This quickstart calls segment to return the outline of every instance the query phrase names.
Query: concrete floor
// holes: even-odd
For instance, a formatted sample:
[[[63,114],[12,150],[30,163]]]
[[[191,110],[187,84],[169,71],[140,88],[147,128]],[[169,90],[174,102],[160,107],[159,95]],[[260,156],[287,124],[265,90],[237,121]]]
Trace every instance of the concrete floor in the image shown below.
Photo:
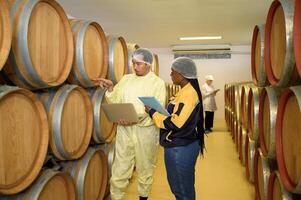
[[[224,126],[220,126],[214,129],[214,131],[206,136],[206,151],[204,157],[199,157],[196,166],[196,200],[255,200],[255,190],[253,185],[247,181],[245,174],[245,168],[239,160],[235,145],[229,132],[225,131],[225,128],[220,128]],[[163,149],[160,147],[158,158],[157,167],[155,172],[154,181],[149,199],[150,200],[171,200],[175,199],[169,188],[166,176],[163,155]],[[135,172],[127,189],[127,194],[125,200],[134,200],[138,199],[137,186],[137,177]]]

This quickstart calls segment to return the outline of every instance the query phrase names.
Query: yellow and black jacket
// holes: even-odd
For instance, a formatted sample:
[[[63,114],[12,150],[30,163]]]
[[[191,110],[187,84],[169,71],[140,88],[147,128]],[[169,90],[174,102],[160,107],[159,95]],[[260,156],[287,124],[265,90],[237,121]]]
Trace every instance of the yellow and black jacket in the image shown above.
[[[201,101],[200,103],[197,93],[190,83],[186,84],[175,96],[171,98],[169,103],[167,107],[168,112],[172,115],[166,116],[160,113],[153,109],[149,110],[149,114],[152,118],[154,122],[160,129],[160,143],[163,147],[167,147],[184,146],[189,144],[197,140],[203,140],[202,139],[204,131],[203,128],[203,106]],[[201,123],[201,130],[197,130],[197,123]],[[202,145],[203,141],[201,141]]]

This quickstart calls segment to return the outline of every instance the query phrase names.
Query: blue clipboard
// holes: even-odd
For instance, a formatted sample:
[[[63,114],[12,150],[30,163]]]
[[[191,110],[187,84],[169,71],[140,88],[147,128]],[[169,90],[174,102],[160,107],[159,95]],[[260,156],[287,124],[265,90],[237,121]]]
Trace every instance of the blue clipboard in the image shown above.
[[[166,116],[170,116],[170,114],[168,112],[160,103],[155,97],[138,97],[143,103],[143,104],[148,106],[154,109],[160,113]]]

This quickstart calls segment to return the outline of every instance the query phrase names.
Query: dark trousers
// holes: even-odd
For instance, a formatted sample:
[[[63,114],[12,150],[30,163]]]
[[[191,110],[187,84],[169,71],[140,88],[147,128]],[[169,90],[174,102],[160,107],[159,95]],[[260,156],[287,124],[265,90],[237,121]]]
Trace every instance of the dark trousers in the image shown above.
[[[168,182],[170,186],[172,192],[175,196],[177,200],[195,200],[195,166],[200,149],[199,140],[185,146],[174,147],[168,148],[164,148],[164,157],[167,174]]]
[[[205,111],[205,128],[208,129],[213,127],[214,113],[215,112]]]

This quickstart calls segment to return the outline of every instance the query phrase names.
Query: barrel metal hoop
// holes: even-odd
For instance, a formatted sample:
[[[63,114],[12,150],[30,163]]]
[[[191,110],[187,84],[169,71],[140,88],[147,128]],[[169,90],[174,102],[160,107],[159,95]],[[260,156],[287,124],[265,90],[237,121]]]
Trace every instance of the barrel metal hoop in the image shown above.
[[[14,92],[18,90],[22,90],[21,89],[17,87],[8,86],[4,85],[6,86],[0,86],[0,99],[6,95],[12,92]]]
[[[9,55],[9,60],[11,61],[11,65],[19,80],[27,87],[31,89],[33,89],[32,85],[26,80],[25,81],[24,77],[20,71],[16,62],[16,59],[13,52],[13,48],[11,48]],[[19,8],[20,4],[23,1],[21,0],[16,0],[16,1],[12,7],[11,11],[10,9],[10,13],[11,27],[13,28],[14,17],[16,13],[18,8]],[[5,72],[3,69],[3,73],[8,77],[9,77]]]
[[[90,87],[94,85],[93,83],[88,76],[84,65],[84,51],[83,53],[84,47],[84,42],[85,34],[89,26],[92,22],[93,21],[87,21],[83,23],[77,36],[76,47],[76,61],[78,68],[80,72],[80,76],[81,76],[85,84]]]
[[[22,63],[24,63],[24,66],[28,72],[30,76],[29,78],[36,84],[40,86],[45,88],[49,87],[40,77],[34,67],[29,54],[28,43],[28,37],[27,39],[28,32],[28,28],[29,24],[30,16],[34,7],[38,2],[38,0],[29,0],[28,2],[28,6],[26,6],[20,16],[21,21],[20,19],[18,26],[20,31],[18,31],[18,44],[20,45],[20,49],[21,53]]]
[[[77,185],[78,196],[78,200],[84,200],[84,190],[85,174],[86,174],[89,163],[89,162],[93,156],[95,154],[96,150],[92,148],[89,148],[85,156],[83,157],[82,166],[81,166],[78,174]]]
[[[115,85],[118,82],[117,79],[116,75],[115,77],[114,61],[114,48],[116,43],[118,39],[119,38],[113,37],[110,38],[109,49],[109,74],[108,72],[109,77]]]
[[[94,110],[94,119],[95,137],[96,137],[98,141],[96,142],[101,142],[105,141],[104,137],[103,137],[99,122],[101,121],[101,109],[102,101],[104,97],[105,93],[105,90],[97,89],[94,94],[95,101]],[[99,127],[98,125],[99,123]]]
[[[55,108],[54,113],[52,119],[53,132],[55,143],[58,149],[60,154],[66,159],[70,158],[71,154],[66,151],[64,146],[63,143],[61,135],[61,120],[64,104],[66,99],[70,93],[70,92],[78,86],[75,85],[65,85],[59,90],[63,90],[63,91],[58,98],[56,109]]]
[[[54,171],[50,169],[48,169],[44,171],[37,180],[32,187],[32,191],[30,192],[29,199],[39,199],[40,194],[47,182],[53,177],[60,172],[56,171]]]

